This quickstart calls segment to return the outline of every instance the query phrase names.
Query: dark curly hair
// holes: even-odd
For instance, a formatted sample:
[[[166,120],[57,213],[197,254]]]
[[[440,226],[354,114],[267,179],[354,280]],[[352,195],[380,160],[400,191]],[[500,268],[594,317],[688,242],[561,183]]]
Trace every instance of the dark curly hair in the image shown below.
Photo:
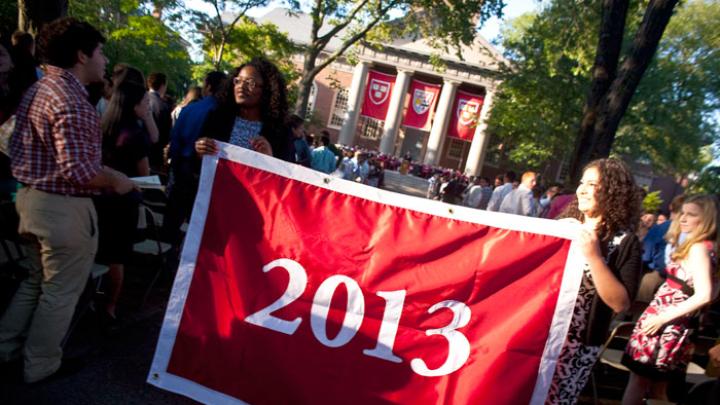
[[[590,168],[596,168],[599,173],[599,184],[595,191],[595,196],[598,212],[602,219],[597,230],[599,239],[606,243],[619,231],[634,232],[639,221],[641,206],[641,200],[639,190],[629,169],[622,161],[612,158],[594,160],[586,165],[582,172]],[[558,218],[573,218],[583,221],[583,213],[579,211],[577,198],[574,199]]]
[[[77,51],[79,50],[91,58],[95,49],[101,44],[105,43],[105,38],[96,28],[89,24],[71,17],[65,17],[56,20],[44,26],[41,30],[37,38],[37,49],[41,60],[47,64],[66,69],[73,67],[77,62]]]
[[[230,78],[237,77],[240,71],[247,66],[253,67],[260,75],[263,81],[262,94],[260,104],[262,128],[261,135],[265,137],[271,145],[273,150],[273,155],[277,157],[285,155],[289,146],[288,141],[288,130],[285,124],[288,113],[287,89],[284,77],[277,67],[267,59],[260,57],[256,57],[236,68],[231,73]],[[221,103],[235,105],[234,96],[234,85],[232,80],[226,80],[225,85],[225,91],[220,99]]]

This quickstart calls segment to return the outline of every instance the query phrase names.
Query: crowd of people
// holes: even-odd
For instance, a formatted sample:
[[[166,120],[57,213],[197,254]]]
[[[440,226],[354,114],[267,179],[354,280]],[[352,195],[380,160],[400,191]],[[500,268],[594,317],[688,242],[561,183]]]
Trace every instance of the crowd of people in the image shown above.
[[[717,298],[718,290],[718,208],[717,197],[708,195],[678,196],[671,202],[669,214],[642,212],[641,203],[646,192],[635,185],[632,175],[623,163],[614,159],[602,159],[591,163],[585,168],[580,184],[574,192],[567,192],[557,183],[541,189],[537,184],[537,174],[528,170],[519,178],[512,170],[495,178],[494,187],[485,176],[468,179],[456,174],[435,174],[429,179],[427,197],[478,209],[527,216],[580,222],[584,228],[579,239],[585,261],[582,282],[570,327],[552,382],[547,404],[574,403],[585,386],[607,336],[612,317],[629,309],[643,279],[645,299],[650,303],[639,317],[621,362],[632,371],[623,399],[623,405],[642,404],[646,398],[666,400],[669,381],[681,381],[692,356],[691,334],[700,327],[697,322],[706,307]],[[710,350],[711,361],[720,364],[720,344]],[[720,384],[713,398],[720,399]],[[704,330],[717,337],[717,330]]]
[[[107,322],[115,320],[123,282],[124,264],[130,254],[142,195],[131,178],[152,174],[169,161],[166,210],[161,237],[177,247],[182,243],[181,225],[188,220],[198,186],[200,157],[217,153],[219,140],[349,180],[382,187],[385,169],[418,172],[429,179],[427,197],[490,211],[576,222],[582,225],[578,241],[584,260],[578,271],[584,274],[566,340],[557,363],[547,400],[551,404],[574,403],[588,380],[606,337],[614,314],[625,312],[634,300],[644,271],[657,276],[655,297],[638,320],[622,361],[633,372],[622,403],[639,405],[645,397],[666,398],[666,382],[682,374],[690,359],[693,318],[717,296],[718,205],[715,197],[700,195],[673,200],[670,217],[647,225],[641,233],[641,194],[624,162],[611,158],[592,161],[584,170],[580,183],[574,191],[563,190],[559,184],[538,188],[538,175],[528,170],[519,177],[511,170],[491,181],[487,177],[466,178],[460,174],[412,164],[410,156],[399,158],[334,145],[327,130],[308,136],[303,119],[289,113],[285,79],[275,65],[262,58],[251,59],[228,74],[213,71],[174,108],[167,98],[167,76],[158,72],[145,76],[135,67],[118,63],[108,77],[102,48],[106,38],[91,25],[68,17],[46,25],[37,37],[37,49],[43,69],[35,62],[33,37],[20,32],[8,47],[0,46],[0,125],[0,147],[4,159],[3,194],[16,193],[20,235],[26,238],[30,269],[0,321],[0,363],[21,361],[25,383],[33,383],[73,370],[77,365],[62,356],[61,343],[94,261],[108,264],[109,291],[102,309]],[[713,360],[720,363],[720,346],[709,351]]]
[[[538,185],[538,173],[530,171],[525,172],[518,180],[515,171],[509,171],[502,175],[496,176],[492,184],[488,177],[480,176],[468,177],[451,171],[432,175],[428,181],[427,198],[440,200],[455,204],[460,204],[473,208],[491,211],[509,213],[519,215],[553,219],[562,212],[571,200],[574,192],[570,190],[564,190],[561,184]]]

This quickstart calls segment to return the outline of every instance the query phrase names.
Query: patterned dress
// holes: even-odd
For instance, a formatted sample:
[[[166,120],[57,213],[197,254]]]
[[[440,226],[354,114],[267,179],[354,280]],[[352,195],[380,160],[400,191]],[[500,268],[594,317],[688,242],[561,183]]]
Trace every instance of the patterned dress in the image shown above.
[[[236,117],[233,128],[228,143],[248,149],[253,150],[251,142],[253,138],[257,137],[260,133],[262,128],[262,122],[256,121],[249,121],[239,117]]]
[[[583,267],[583,276],[575,305],[571,322],[566,340],[561,351],[545,404],[556,404],[571,405],[576,403],[578,397],[588,380],[593,367],[599,356],[601,348],[597,346],[588,346],[581,341],[588,327],[588,321],[593,300],[597,292],[592,279],[589,264],[585,263]],[[618,247],[627,234],[626,232],[620,232],[608,243],[608,251],[605,257],[606,260]]]
[[[650,304],[638,320],[630,339],[626,347],[622,362],[636,374],[656,380],[667,380],[675,378],[681,378],[686,369],[691,357],[692,345],[690,338],[693,327],[693,318],[695,314],[691,313],[676,319],[667,324],[661,332],[653,335],[648,335],[642,332],[643,324],[648,317],[654,316],[664,311],[668,307],[676,305],[688,299],[689,295],[683,291],[681,284],[668,278],[659,288]],[[693,281],[690,273],[685,270],[680,263],[670,262],[666,269],[667,273],[685,281],[689,287],[693,287]],[[711,254],[711,263],[714,268],[716,261],[715,254],[712,250],[712,242],[705,242]]]

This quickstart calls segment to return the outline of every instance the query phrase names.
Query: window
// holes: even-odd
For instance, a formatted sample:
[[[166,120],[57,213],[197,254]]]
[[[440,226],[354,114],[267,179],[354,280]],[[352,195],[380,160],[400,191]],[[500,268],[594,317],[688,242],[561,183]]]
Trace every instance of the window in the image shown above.
[[[314,80],[310,90],[307,107],[306,112],[306,119],[310,119],[313,115],[316,99],[317,97],[318,87]]]
[[[349,93],[347,89],[338,89],[337,94],[336,92],[335,100],[332,112],[328,126],[332,128],[339,128],[343,125],[347,111],[348,105],[348,93]]]
[[[379,139],[381,137],[383,129],[384,121],[378,120],[373,118],[361,116],[360,119],[360,128],[361,126],[360,135],[361,137],[366,139],[375,140]]]
[[[451,139],[447,149],[447,157],[454,160],[462,160],[463,158],[464,150],[467,142],[459,139]]]

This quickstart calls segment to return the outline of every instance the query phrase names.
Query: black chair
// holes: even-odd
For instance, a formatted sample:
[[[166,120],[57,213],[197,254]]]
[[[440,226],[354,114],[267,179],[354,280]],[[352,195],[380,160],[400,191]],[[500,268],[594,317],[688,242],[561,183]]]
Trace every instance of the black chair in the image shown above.
[[[140,306],[143,307],[152,289],[162,274],[165,273],[168,267],[167,260],[167,255],[173,247],[169,244],[161,241],[160,236],[160,227],[162,223],[162,215],[156,212],[147,204],[144,201],[140,206],[140,218],[138,226],[139,235],[143,235],[138,242],[134,244],[133,251],[138,254],[152,256],[157,259],[157,268],[143,296]]]

